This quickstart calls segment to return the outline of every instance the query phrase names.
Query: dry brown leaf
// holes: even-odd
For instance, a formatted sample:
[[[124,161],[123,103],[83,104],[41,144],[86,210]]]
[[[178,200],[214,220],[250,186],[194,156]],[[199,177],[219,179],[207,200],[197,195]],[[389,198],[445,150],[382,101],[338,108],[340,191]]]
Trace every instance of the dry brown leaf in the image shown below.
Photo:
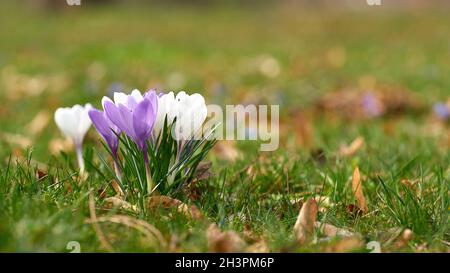
[[[213,174],[212,173],[211,169],[212,165],[212,162],[208,161],[203,161],[199,163],[196,170],[195,171],[194,177],[196,181],[200,181],[205,180],[211,178]]]
[[[182,190],[183,192],[190,200],[195,201],[200,200],[204,191],[205,191],[205,187],[208,187],[207,183],[202,183],[202,181],[206,180],[212,177],[213,175],[212,170],[211,172],[212,162],[202,162],[204,161],[200,162],[197,168],[194,173],[193,180],[185,186]]]
[[[353,173],[352,182],[352,190],[355,196],[357,202],[357,206],[364,214],[368,212],[368,209],[365,197],[364,196],[359,169],[360,168],[356,167]]]
[[[303,204],[298,216],[297,220],[294,226],[294,230],[297,240],[301,245],[311,240],[314,232],[314,227],[316,220],[317,216],[318,208],[316,201],[312,198],[310,198]]]
[[[17,145],[23,149],[24,149],[28,148],[32,146],[32,141],[29,137],[22,135],[18,134],[6,133],[1,133],[0,135],[0,139],[11,145]]]
[[[355,236],[355,233],[345,229],[336,227],[333,225],[326,223],[324,223],[316,222],[315,225],[316,228],[320,230],[321,234],[322,234],[328,237],[337,237],[335,236],[344,237],[350,237]]]
[[[340,240],[333,244],[327,246],[325,249],[326,252],[337,253],[345,253],[353,251],[360,249],[364,247],[364,241],[360,238],[356,236],[352,237],[346,237]]]
[[[101,187],[97,190],[97,193],[99,199],[104,199],[106,196],[106,189],[105,189]]]
[[[179,200],[166,196],[153,196],[148,198],[147,203],[149,209],[152,210],[159,208],[169,209],[174,208],[180,213],[195,220],[202,219],[203,216],[199,209],[194,205],[189,206]]]
[[[250,253],[269,253],[270,251],[269,247],[266,241],[262,239],[250,245],[245,248],[245,252]]]
[[[290,119],[286,121],[286,123],[281,124],[285,132],[291,132],[293,128],[295,135],[295,143],[297,147],[303,147],[310,148],[312,143],[313,135],[313,127],[311,124],[311,117],[307,116],[307,114],[299,110],[295,110],[289,115]]]
[[[50,113],[46,110],[41,110],[31,121],[26,127],[28,133],[32,135],[36,135],[42,132],[48,125],[51,118],[51,117]]]
[[[328,209],[329,208],[333,206],[332,202],[331,202],[329,197],[325,196],[322,196],[318,195],[313,198],[317,201],[318,207],[319,212],[326,212]]]
[[[36,171],[36,176],[39,180],[42,179],[46,178],[48,175],[47,171],[46,170],[38,169]]]
[[[125,195],[123,191],[120,186],[116,180],[112,180],[111,182],[111,186],[112,186],[116,193],[116,197],[121,198],[119,199],[123,199]]]
[[[225,253],[242,252],[244,249],[246,244],[245,243],[236,232],[232,231],[227,231],[223,232],[218,228],[216,224],[211,224],[208,228],[207,233],[208,247],[210,252],[219,253]]]
[[[115,208],[123,210],[128,211],[135,213],[139,213],[139,211],[140,211],[138,207],[127,202],[119,198],[115,197],[107,197],[109,198],[105,198],[105,208],[111,209],[109,208]]]
[[[240,156],[239,152],[235,146],[235,142],[229,141],[220,141],[214,146],[213,150],[215,154],[219,159],[228,161],[233,162],[237,160]]]
[[[408,229],[405,229],[401,234],[394,244],[394,247],[397,248],[403,248],[407,246],[409,241],[413,238],[413,234],[412,230]]]
[[[342,146],[339,151],[339,155],[343,157],[348,157],[352,156],[359,150],[364,146],[365,142],[363,137],[358,137],[348,146]]]
[[[49,150],[52,155],[56,155],[60,153],[61,152],[67,152],[73,149],[73,144],[71,140],[67,138],[63,139],[59,138],[57,138],[55,139],[50,140],[49,145]]]

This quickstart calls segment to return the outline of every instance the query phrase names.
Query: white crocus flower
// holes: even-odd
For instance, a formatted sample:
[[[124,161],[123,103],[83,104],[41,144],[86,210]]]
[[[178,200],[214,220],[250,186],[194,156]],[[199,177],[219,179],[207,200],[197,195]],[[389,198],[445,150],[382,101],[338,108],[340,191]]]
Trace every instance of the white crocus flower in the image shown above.
[[[207,107],[203,96],[197,93],[190,95],[186,94],[183,90],[176,95],[175,101],[175,106],[173,110],[176,116],[176,122],[175,127],[174,136],[177,141],[183,141],[190,140],[201,128],[207,116]]]
[[[195,134],[199,132],[207,116],[207,108],[203,96],[197,93],[190,95],[183,91],[181,91],[176,96],[170,109],[166,109],[168,120],[172,121],[176,118],[173,135],[172,135],[177,142],[178,146],[175,164],[179,162],[180,156],[185,144],[188,140],[192,139]],[[169,184],[172,184],[175,178],[176,173],[174,172],[167,178]],[[172,101],[172,96],[168,100]]]
[[[84,137],[91,125],[91,121],[89,117],[88,112],[92,107],[90,104],[86,104],[84,107],[80,105],[74,105],[73,107],[59,108],[56,111],[54,115],[55,122],[60,130],[64,135],[72,140],[75,146],[80,172],[84,172],[84,162],[82,154],[82,144]]]
[[[166,116],[167,118],[167,125],[171,125],[174,120],[176,116],[176,114],[174,110],[176,108],[175,101],[175,97],[173,92],[172,92],[165,94],[160,97],[158,97],[158,111],[153,130],[153,134],[155,138],[159,136],[163,129],[165,121]]]

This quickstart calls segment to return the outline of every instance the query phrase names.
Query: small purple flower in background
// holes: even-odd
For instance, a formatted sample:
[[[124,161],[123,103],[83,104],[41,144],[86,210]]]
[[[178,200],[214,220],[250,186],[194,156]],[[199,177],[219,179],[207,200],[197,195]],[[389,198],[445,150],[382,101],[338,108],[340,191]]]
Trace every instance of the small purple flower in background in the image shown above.
[[[141,151],[145,151],[147,147],[146,142],[150,137],[157,114],[158,102],[156,92],[152,90],[146,93],[142,96],[138,90],[134,90],[129,96],[123,93],[114,93],[114,102],[106,96],[101,100],[107,117],[122,131],[134,141]]]
[[[381,116],[384,112],[384,108],[380,101],[370,92],[365,94],[362,98],[362,107],[364,111],[367,116],[372,118]]]
[[[443,103],[435,103],[433,107],[433,111],[438,118],[444,120],[448,120],[450,117],[450,107]]]

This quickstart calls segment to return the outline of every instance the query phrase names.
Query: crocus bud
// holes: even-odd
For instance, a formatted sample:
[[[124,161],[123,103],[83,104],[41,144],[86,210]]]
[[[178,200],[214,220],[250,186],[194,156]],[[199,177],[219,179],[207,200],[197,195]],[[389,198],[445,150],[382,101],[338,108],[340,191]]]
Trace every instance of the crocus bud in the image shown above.
[[[90,104],[86,104],[84,107],[80,105],[74,105],[73,107],[59,108],[56,111],[54,115],[55,121],[58,127],[63,134],[67,137],[71,139],[75,145],[80,172],[84,172],[84,162],[82,154],[82,145],[84,137],[91,125],[91,121],[89,117],[88,112],[92,107]]]
[[[172,124],[173,120],[175,119],[176,113],[174,113],[175,103],[175,97],[173,92],[172,92],[158,96],[158,111],[153,130],[153,135],[156,139],[163,129],[166,117],[167,117],[167,123],[168,125]]]
[[[199,130],[202,126],[207,116],[207,107],[203,96],[197,93],[191,95],[187,95],[184,91],[180,91],[177,95],[175,99],[175,106],[173,109],[176,115],[176,123],[174,132],[174,136],[177,141],[186,141],[192,138]]]

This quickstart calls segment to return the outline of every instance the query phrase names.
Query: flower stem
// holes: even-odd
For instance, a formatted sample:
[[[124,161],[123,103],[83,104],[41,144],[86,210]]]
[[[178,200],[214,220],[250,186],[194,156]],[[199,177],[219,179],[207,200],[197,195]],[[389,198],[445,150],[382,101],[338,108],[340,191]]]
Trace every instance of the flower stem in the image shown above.
[[[78,164],[80,170],[80,174],[84,174],[85,170],[85,166],[83,156],[82,148],[82,144],[80,143],[81,144],[76,144],[76,152]]]
[[[147,151],[146,150],[143,152],[144,158],[145,168],[146,172],[147,186],[148,195],[150,196],[152,192],[154,187],[153,182],[151,175],[150,167],[149,162]]]

